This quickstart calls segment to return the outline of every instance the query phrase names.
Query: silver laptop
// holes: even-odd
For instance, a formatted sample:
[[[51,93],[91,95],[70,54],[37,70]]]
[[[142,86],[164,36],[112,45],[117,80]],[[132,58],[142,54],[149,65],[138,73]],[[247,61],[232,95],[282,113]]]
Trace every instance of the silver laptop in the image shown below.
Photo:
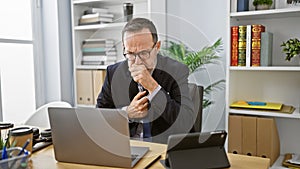
[[[131,147],[130,142],[128,120],[126,112],[122,110],[116,109],[81,108],[50,108],[48,109],[55,155],[55,159],[58,161],[85,164],[119,167],[131,168],[148,152],[149,148],[147,147]]]

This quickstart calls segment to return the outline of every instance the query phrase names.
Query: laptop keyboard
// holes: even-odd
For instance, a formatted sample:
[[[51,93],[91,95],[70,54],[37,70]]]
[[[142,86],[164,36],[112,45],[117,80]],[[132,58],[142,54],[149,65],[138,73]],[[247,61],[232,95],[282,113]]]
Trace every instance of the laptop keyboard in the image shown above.
[[[131,158],[133,162],[138,156],[137,154],[131,154]]]

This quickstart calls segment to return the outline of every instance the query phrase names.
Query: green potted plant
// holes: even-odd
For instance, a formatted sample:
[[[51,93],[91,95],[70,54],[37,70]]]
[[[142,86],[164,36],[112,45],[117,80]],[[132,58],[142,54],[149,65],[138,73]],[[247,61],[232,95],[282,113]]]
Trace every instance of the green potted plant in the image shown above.
[[[200,67],[206,64],[213,63],[219,59],[218,53],[222,50],[222,41],[223,40],[219,39],[211,46],[207,46],[203,48],[199,51],[193,52],[189,50],[187,46],[180,42],[168,41],[166,41],[167,46],[162,48],[161,53],[174,59],[185,64],[189,67],[191,75],[194,72]],[[215,86],[216,88],[218,84],[219,84],[226,81],[224,80],[220,80],[207,86],[204,90],[203,109],[207,108],[210,105],[214,103],[209,99],[209,97],[208,96]]]
[[[253,6],[254,5],[256,10],[261,10],[270,9],[271,5],[273,4],[273,0],[254,0],[253,2]]]
[[[300,55],[300,41],[296,38],[292,38],[288,40],[287,41],[282,43],[281,45],[282,49],[282,53],[283,52],[286,54],[285,59],[285,60],[290,61],[292,58]]]

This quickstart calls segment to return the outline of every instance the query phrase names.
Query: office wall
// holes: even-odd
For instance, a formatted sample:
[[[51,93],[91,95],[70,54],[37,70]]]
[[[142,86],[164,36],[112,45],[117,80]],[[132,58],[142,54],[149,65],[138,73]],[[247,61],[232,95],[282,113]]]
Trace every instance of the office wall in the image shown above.
[[[48,102],[60,100],[66,101],[72,104],[74,103],[73,96],[73,85],[72,78],[73,74],[72,59],[72,53],[71,46],[72,42],[71,37],[71,33],[70,0],[42,0],[42,23],[43,27],[44,59],[44,72],[45,84],[44,88],[45,92],[45,102]]]
[[[227,1],[221,0],[210,1],[206,0],[167,0],[167,11],[168,15],[167,20],[167,34],[170,39],[176,39],[181,41],[194,51],[197,51],[208,45],[212,45],[217,39],[221,37],[224,44],[223,47],[225,49],[227,38],[226,26],[227,22]],[[216,129],[221,129],[225,128],[225,121],[224,117],[225,105],[225,84],[221,84],[223,89],[215,89],[210,96],[210,100],[214,101],[214,104],[203,111],[203,131],[208,131]],[[205,87],[212,83],[225,78],[225,58],[226,50],[220,53],[221,59],[217,64],[206,65],[204,69],[195,73],[190,76],[189,81],[192,82],[203,85]]]
[[[74,91],[73,75],[73,71],[72,42],[71,21],[71,1],[69,0],[57,0],[58,4],[59,32],[59,53],[60,57],[61,83],[61,100],[69,102],[70,104],[74,104],[74,95],[73,91]]]

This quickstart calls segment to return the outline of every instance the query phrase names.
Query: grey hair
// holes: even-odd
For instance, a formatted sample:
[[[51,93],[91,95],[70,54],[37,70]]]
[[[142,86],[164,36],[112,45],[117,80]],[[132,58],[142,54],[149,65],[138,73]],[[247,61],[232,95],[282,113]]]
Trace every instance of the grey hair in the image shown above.
[[[138,32],[145,28],[149,29],[150,33],[151,31],[153,42],[156,43],[158,41],[157,32],[156,28],[152,21],[149,20],[145,18],[135,18],[131,20],[125,25],[125,26],[122,31],[122,40],[124,43],[124,36],[125,32]]]

